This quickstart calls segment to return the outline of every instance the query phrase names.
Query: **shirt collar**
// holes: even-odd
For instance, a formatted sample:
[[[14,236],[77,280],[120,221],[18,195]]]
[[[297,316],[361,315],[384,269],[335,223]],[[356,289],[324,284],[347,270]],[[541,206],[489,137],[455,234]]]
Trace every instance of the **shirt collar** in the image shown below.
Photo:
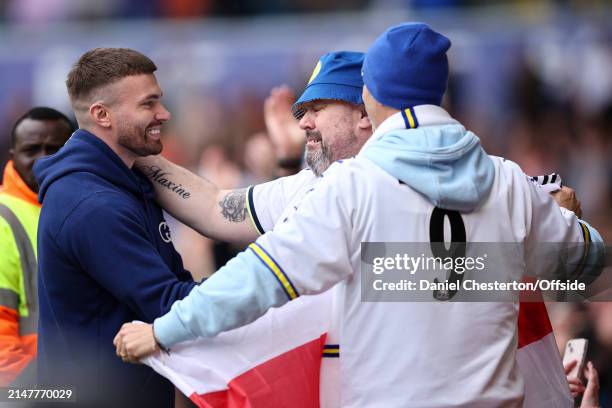
[[[390,116],[381,123],[370,138],[364,145],[361,150],[374,140],[380,139],[385,134],[391,131],[401,129],[414,129],[420,127],[431,126],[454,125],[459,125],[460,123],[451,117],[449,113],[439,106],[435,105],[418,105],[413,107],[407,108]]]

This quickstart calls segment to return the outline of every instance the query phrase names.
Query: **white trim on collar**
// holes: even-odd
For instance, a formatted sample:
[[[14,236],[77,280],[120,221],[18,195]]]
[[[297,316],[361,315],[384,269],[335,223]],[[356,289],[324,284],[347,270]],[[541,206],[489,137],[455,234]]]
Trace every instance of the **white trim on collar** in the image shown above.
[[[378,139],[390,131],[400,129],[407,129],[428,126],[456,125],[461,123],[451,117],[449,113],[439,106],[435,105],[417,105],[394,114],[383,121],[377,128],[373,134],[364,145],[361,150],[362,150],[373,140]]]

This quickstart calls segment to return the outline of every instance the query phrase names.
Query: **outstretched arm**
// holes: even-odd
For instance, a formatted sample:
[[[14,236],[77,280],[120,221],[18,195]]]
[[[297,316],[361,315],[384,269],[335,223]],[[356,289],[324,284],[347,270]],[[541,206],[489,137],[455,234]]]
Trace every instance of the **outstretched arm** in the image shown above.
[[[144,158],[139,158],[136,162],[136,167],[144,173],[154,185],[158,202],[166,211],[179,220],[209,238],[231,242],[250,242],[256,239],[258,235],[248,212],[246,198],[248,189],[226,190],[221,190],[213,183],[175,164],[160,156],[152,156]]]
[[[136,167],[149,177],[155,187],[158,202],[168,213],[209,238],[231,242],[252,242],[265,230],[269,230],[278,219],[287,201],[287,190],[282,184],[294,182],[289,178],[278,179],[279,183],[266,183],[267,187],[259,187],[260,197],[252,197],[251,211],[255,211],[255,205],[260,219],[256,221],[257,215],[249,212],[247,189],[231,190],[221,190],[213,183],[159,156],[152,156],[136,160]],[[264,105],[264,115],[267,131],[274,145],[280,166],[279,171],[280,175],[287,176],[298,172],[305,142],[305,136],[291,112],[291,106],[296,97],[287,86],[273,88]],[[262,225],[255,227],[260,221]]]
[[[126,361],[136,361],[158,349],[157,343],[168,348],[179,342],[200,337],[212,337],[221,332],[243,326],[259,318],[271,307],[278,307],[300,296],[324,292],[353,273],[351,258],[358,243],[352,239],[353,222],[352,213],[343,199],[352,188],[352,184],[340,193],[337,179],[345,179],[344,174],[328,175],[304,200],[296,212],[285,222],[276,224],[274,230],[262,236],[246,250],[233,259],[190,294],[187,298],[175,303],[170,313],[155,321],[154,327],[131,323],[125,324],[114,339],[118,355]]]

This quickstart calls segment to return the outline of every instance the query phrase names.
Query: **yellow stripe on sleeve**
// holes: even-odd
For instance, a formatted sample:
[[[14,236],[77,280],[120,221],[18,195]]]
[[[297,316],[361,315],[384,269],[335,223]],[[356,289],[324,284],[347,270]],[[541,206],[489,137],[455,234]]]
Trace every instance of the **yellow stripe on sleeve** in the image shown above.
[[[590,233],[587,227],[582,222],[578,221],[580,226],[584,241],[584,250],[583,255],[581,261],[578,266],[577,270],[572,274],[577,279],[582,273],[585,267],[588,256],[591,238],[590,237]]]
[[[255,243],[249,244],[249,247],[264,263],[274,274],[283,287],[291,301],[299,296],[297,292],[286,275],[275,261],[260,247]]]
[[[588,256],[590,243],[591,239],[590,237],[590,233],[588,227],[581,222],[579,222],[580,225],[583,231],[584,241],[585,247],[582,262],[584,266],[584,262],[585,263]]]

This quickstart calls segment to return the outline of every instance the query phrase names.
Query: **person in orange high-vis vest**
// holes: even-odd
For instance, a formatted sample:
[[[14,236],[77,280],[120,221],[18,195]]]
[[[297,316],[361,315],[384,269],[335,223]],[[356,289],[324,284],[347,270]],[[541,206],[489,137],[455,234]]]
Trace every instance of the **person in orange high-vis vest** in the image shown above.
[[[73,129],[73,125],[65,115],[51,108],[38,107],[29,111],[17,120],[11,133],[10,161],[5,165],[0,195],[0,386],[34,384],[38,315],[37,278],[37,259],[36,238],[40,207],[37,198],[38,187],[33,175],[32,168],[34,161],[39,158],[56,152],[68,139]]]

